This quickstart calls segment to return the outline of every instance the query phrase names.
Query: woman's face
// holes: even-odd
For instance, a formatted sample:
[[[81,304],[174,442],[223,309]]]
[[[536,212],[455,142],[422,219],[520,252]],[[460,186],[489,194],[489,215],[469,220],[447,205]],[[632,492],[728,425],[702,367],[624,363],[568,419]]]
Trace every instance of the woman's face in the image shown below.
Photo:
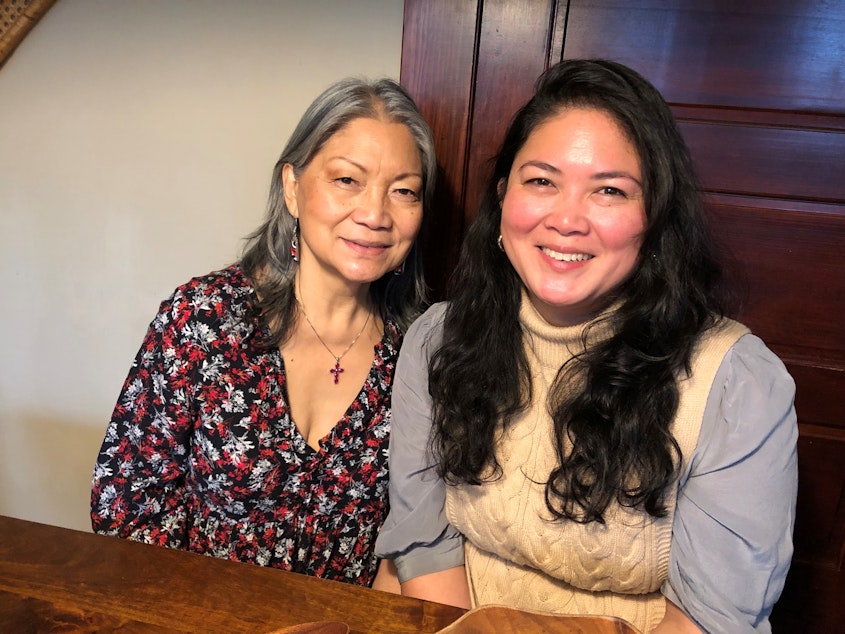
[[[549,323],[562,326],[578,324],[588,320],[608,304],[608,294],[628,278],[637,264],[642,235],[646,224],[640,163],[637,153],[615,120],[604,111],[570,107],[536,127],[516,156],[507,180],[499,185],[503,194],[501,230],[505,252],[525,286],[534,306]]]
[[[405,125],[367,118],[357,118],[334,134],[297,177],[291,164],[285,165],[283,171],[285,200],[290,213],[300,221],[299,253],[301,274],[344,283],[362,284],[374,281],[403,263],[419,230],[422,219],[422,166],[419,152],[410,131]]]

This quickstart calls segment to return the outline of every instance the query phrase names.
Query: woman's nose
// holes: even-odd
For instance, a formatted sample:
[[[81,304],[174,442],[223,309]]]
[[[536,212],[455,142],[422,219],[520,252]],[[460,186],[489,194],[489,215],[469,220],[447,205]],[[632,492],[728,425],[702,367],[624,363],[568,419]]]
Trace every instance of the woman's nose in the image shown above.
[[[589,227],[588,212],[588,203],[576,195],[561,195],[549,210],[545,220],[546,225],[564,235],[574,233],[586,233]]]
[[[389,212],[389,203],[386,193],[378,190],[377,188],[367,188],[356,201],[356,205],[353,214],[353,218],[355,221],[365,225],[372,229],[381,229],[389,227],[391,222],[391,216]]]

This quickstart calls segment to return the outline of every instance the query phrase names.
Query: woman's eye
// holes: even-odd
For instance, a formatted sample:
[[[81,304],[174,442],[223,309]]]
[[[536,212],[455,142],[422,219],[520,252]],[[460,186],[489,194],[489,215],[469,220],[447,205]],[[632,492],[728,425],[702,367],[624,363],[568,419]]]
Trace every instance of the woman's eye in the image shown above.
[[[419,196],[415,190],[407,188],[399,188],[394,191],[403,198],[414,201],[419,201]]]
[[[336,179],[335,178],[336,182],[346,185],[350,185],[355,183],[355,179],[351,177],[346,176],[344,177],[340,177]]]
[[[604,195],[617,196],[626,197],[625,192],[617,188],[609,186],[604,186],[598,192]]]
[[[541,177],[535,177],[537,178],[532,178],[527,181],[528,184],[536,185],[542,187],[547,187],[552,185],[551,181],[545,178]]]

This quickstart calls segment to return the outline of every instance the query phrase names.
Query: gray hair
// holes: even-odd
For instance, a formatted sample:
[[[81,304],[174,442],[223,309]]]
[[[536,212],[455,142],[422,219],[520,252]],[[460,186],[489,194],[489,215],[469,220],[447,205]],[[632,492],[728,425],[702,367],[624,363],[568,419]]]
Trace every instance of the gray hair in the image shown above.
[[[432,133],[413,100],[399,84],[391,79],[367,80],[348,77],[332,85],[316,98],[306,110],[284,148],[274,168],[265,220],[247,239],[240,265],[256,284],[261,298],[258,305],[263,324],[272,330],[266,344],[276,347],[284,340],[295,323],[296,309],[293,282],[296,266],[290,255],[290,245],[296,231],[296,224],[285,203],[282,173],[285,164],[291,164],[297,174],[306,168],[331,137],[354,120],[361,118],[382,119],[407,126],[420,155],[422,174],[423,223],[426,224],[427,212],[433,196],[437,167]],[[371,284],[371,298],[383,320],[392,319],[403,332],[424,307],[427,293],[418,246],[416,240],[408,255],[402,275],[394,275],[391,271]]]

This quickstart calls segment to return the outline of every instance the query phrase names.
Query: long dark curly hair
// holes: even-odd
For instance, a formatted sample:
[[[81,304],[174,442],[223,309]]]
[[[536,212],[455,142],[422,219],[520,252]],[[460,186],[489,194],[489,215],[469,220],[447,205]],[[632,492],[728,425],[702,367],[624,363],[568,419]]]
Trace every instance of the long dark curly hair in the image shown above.
[[[501,217],[499,182],[506,182],[517,153],[539,125],[570,107],[595,109],[613,116],[637,151],[642,171],[646,226],[635,271],[607,299],[619,307],[603,319],[613,335],[562,366],[545,404],[554,421],[557,461],[545,484],[546,504],[553,516],[581,522],[602,521],[611,503],[640,508],[656,518],[666,514],[665,493],[678,473],[681,452],[669,429],[679,403],[677,379],[688,371],[693,348],[700,335],[728,312],[729,300],[708,231],[700,191],[687,148],[664,99],[649,82],[625,65],[605,60],[566,60],[548,69],[538,80],[534,96],[514,117],[496,159],[478,215],[468,231],[450,286],[450,300],[445,316],[443,342],[430,361],[430,390],[434,404],[432,450],[442,476],[450,483],[478,484],[502,474],[494,452],[498,432],[532,401],[532,389],[519,318],[523,284],[503,251],[497,247]],[[573,384],[586,386],[576,394],[566,388]]]

